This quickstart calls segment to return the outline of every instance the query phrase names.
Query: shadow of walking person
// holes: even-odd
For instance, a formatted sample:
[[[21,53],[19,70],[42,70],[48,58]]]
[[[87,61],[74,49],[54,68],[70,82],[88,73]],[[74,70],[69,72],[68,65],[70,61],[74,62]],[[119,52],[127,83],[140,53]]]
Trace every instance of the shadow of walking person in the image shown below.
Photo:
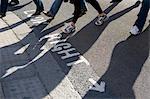
[[[94,25],[95,19],[87,25],[74,36],[68,40],[70,41],[68,42],[71,42],[73,46],[77,48],[80,53],[83,54],[87,52],[92,46],[100,36],[102,33],[111,22],[116,20],[129,12],[136,8],[140,5],[140,3],[138,0],[135,4],[121,11],[116,13],[116,14],[110,16],[108,20],[104,22],[104,24],[103,25],[99,27]],[[108,14],[113,8],[119,4],[120,3],[114,3],[109,7],[104,11],[104,12]],[[78,43],[79,41],[81,43]],[[77,40],[78,42],[76,42]]]
[[[84,99],[104,99],[108,98],[113,99],[135,99],[135,95],[134,93],[133,86],[136,80],[140,73],[143,66],[149,55],[149,32],[150,26],[148,26],[148,27],[141,35],[137,36],[130,36],[128,39],[117,44],[114,49],[113,52],[110,62],[110,64],[107,70],[103,76],[102,76],[98,82],[99,84],[102,80],[103,81],[106,83],[106,89],[104,93],[102,93],[94,91],[90,91],[85,95]]]
[[[13,7],[8,7],[8,11],[13,11],[21,9],[26,6],[32,3],[32,1],[31,1],[27,3],[22,5],[18,5]]]

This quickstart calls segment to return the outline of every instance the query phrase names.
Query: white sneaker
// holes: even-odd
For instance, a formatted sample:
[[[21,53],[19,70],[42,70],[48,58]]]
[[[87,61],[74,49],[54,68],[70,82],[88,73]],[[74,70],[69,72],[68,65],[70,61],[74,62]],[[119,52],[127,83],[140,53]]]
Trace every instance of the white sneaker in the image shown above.
[[[136,25],[132,27],[130,31],[131,34],[134,35],[138,35],[140,33],[139,29]]]
[[[72,22],[68,23],[65,23],[65,25],[63,29],[62,28],[62,32],[67,33],[71,33],[75,32],[75,27],[72,23]]]
[[[97,21],[96,20],[95,25],[99,26],[103,24],[105,20],[106,22],[107,18],[107,15],[102,15],[104,16],[98,16]]]

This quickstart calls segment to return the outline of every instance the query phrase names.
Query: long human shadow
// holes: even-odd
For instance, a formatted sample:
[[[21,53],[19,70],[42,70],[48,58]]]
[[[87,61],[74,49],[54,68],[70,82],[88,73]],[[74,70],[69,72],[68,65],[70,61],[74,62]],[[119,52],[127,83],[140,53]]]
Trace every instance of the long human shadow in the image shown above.
[[[87,52],[92,46],[98,38],[102,32],[103,32],[110,22],[114,21],[115,20],[120,17],[129,12],[135,8],[139,6],[140,3],[138,2],[136,3],[132,6],[111,16],[110,16],[109,20],[106,21],[103,25],[99,27],[94,25],[94,21],[97,19],[95,19],[84,27],[83,29],[76,33],[76,35],[68,39],[66,42],[70,42],[73,46],[72,47],[76,48],[81,54],[81,55]],[[58,63],[60,66],[62,70],[65,74],[66,75],[68,74],[71,68],[71,67],[66,66],[66,63],[69,61],[74,61],[79,59],[79,57],[76,57],[65,60],[63,60],[59,57],[62,57],[56,53],[54,53],[50,51],[51,55],[53,55],[53,56],[58,62]],[[114,7],[118,5],[118,3],[115,3],[111,5],[105,10],[105,14],[106,13],[108,14]],[[56,85],[60,82],[56,82],[57,83],[54,87],[49,89],[48,92],[51,92],[55,86],[58,86]],[[62,34],[64,33],[59,33]],[[64,78],[60,79],[61,80]],[[63,39],[62,37],[61,39]]]
[[[121,42],[116,45],[113,51],[108,69],[100,79],[98,82],[99,84],[102,80],[103,81],[106,83],[106,88],[104,93],[102,93],[94,91],[90,91],[85,95],[84,99],[104,99],[108,98],[115,99],[136,99],[133,88],[133,86],[137,78],[140,74],[142,68],[149,55],[149,49],[150,51],[149,42],[149,38],[150,26],[147,27],[147,28],[141,35],[137,36],[131,36],[126,39],[126,40]]]
[[[18,58],[19,60],[19,57],[23,57],[21,58],[27,57],[23,55],[27,52],[28,54],[32,53],[33,49],[33,48],[38,41],[38,39],[36,38],[34,33],[36,32],[40,32],[49,24],[44,24],[46,23],[44,22],[35,27],[33,28],[35,29],[31,30],[31,32],[26,35],[23,39],[20,39],[20,41],[15,43],[14,44],[5,46],[0,49],[12,49],[14,49],[9,51],[9,55],[10,57],[14,57],[14,60],[16,57],[16,59]],[[24,46],[27,46],[25,45],[29,45],[26,50],[22,53],[17,55],[15,55],[15,51],[16,52]],[[7,27],[8,30],[18,26],[19,25],[23,23],[23,21],[19,21],[21,22],[18,22],[14,24],[9,27]],[[34,56],[33,53],[31,57],[30,55],[30,59],[34,58],[39,52],[40,54],[40,50],[36,50],[37,51],[33,51],[37,53],[34,53]],[[24,63],[18,64],[14,64],[14,66],[18,66],[17,65],[19,66],[27,63],[27,61],[22,62]],[[49,23],[50,23],[51,20],[47,20],[46,22]],[[24,20],[28,20],[31,18],[28,18]],[[1,50],[3,51],[1,52],[5,51],[3,52],[6,53],[5,50]],[[32,61],[28,59],[28,62]],[[7,66],[10,67],[12,66]]]
[[[1,67],[2,71],[0,74],[1,78],[3,76],[5,77],[0,79],[1,82],[6,81],[11,79],[15,79],[24,77],[23,74],[28,77],[31,73],[32,74],[36,75],[37,73],[30,71],[30,69],[33,70],[33,64],[36,64],[37,69],[42,68],[40,69],[41,71],[44,64],[44,67],[48,67],[50,68],[49,73],[50,75],[52,69],[55,64],[49,65],[52,63],[48,64],[44,63],[49,57],[49,50],[48,50],[43,53],[43,51],[46,49],[40,49],[44,46],[48,39],[46,38],[39,42],[40,38],[41,37],[42,37],[48,33],[48,34],[63,26],[64,22],[67,22],[71,20],[71,17],[63,22],[60,23],[55,26],[51,27],[50,29],[44,30],[44,28],[53,20],[47,20],[47,21],[42,23],[37,26],[34,27],[32,31],[21,40],[18,42],[14,44],[2,47],[0,50],[3,54],[5,60],[2,60],[3,62]],[[56,78],[58,79],[52,78],[51,77],[49,81],[48,79],[50,78],[46,78],[47,81],[50,82],[51,86],[49,84],[46,90],[51,90],[46,92],[49,92],[55,88],[61,81],[62,79],[66,76],[60,73],[61,74]],[[18,25],[23,23],[23,21],[16,23],[8,27],[7,30],[18,26]],[[22,53],[16,54],[15,53],[23,47],[27,45],[29,45]],[[10,64],[6,62],[7,58],[6,53],[9,55],[9,59],[9,60],[13,61],[17,61],[12,63],[14,64]],[[43,75],[43,73],[39,72],[39,75]],[[8,73],[8,72],[10,70],[12,72]],[[57,69],[57,75],[59,74]],[[6,51],[8,50],[11,50],[7,52]],[[54,70],[52,70],[53,71],[52,73],[54,73]],[[18,75],[22,75],[23,76],[18,76]],[[40,65],[42,62],[42,66]],[[13,71],[14,69],[15,67],[15,71]],[[9,74],[5,76],[6,75],[4,74]],[[46,74],[45,77],[47,77]],[[45,97],[45,96],[46,95],[42,96]],[[40,79],[42,79],[41,77]],[[44,78],[43,80],[45,80]],[[55,80],[52,80],[53,79]]]
[[[82,54],[81,50],[77,50],[79,49],[80,45],[80,43],[82,47],[80,48],[84,50],[85,48],[83,47],[84,43],[83,45],[81,44],[86,42],[79,42],[82,41],[83,39],[81,40],[81,39],[83,35],[79,35],[82,34],[87,34],[86,36],[89,37],[88,34],[88,33],[86,33],[86,30],[89,30],[91,34],[92,32],[90,31],[98,31],[98,30],[94,25],[93,27],[93,22],[90,22],[90,23],[85,26],[87,27],[84,27],[81,31],[77,32],[77,33],[74,37],[74,33],[72,34],[73,33],[69,34],[66,34],[62,32],[58,32],[60,31],[57,32],[63,36],[59,39],[61,40],[65,40],[65,43],[72,42],[70,43],[74,46],[71,46],[77,49],[75,52],[74,50],[74,53],[79,52],[80,52],[82,56]],[[51,53],[56,60],[60,62],[58,63],[62,69],[65,74],[67,75],[71,68],[71,66],[67,67],[69,66],[66,66],[67,62],[76,61],[80,58],[78,56],[73,58],[67,59],[65,62],[64,60],[62,61],[63,60],[59,58],[62,57],[56,53]],[[109,13],[112,9],[118,5],[120,3],[114,3],[111,5],[107,8],[106,7],[105,13]],[[78,38],[78,39],[76,38],[77,36]],[[88,40],[90,39],[88,38],[87,38]],[[92,41],[94,42],[96,40]],[[77,44],[78,46],[75,45]],[[92,38],[94,39],[96,38]]]
[[[105,22],[102,26],[95,26],[94,22],[95,22],[96,19],[95,19],[92,21],[81,30],[74,36],[67,41],[71,42],[71,45],[72,43],[74,47],[77,48],[78,51],[82,54],[86,53],[99,37],[101,34],[109,24],[110,23],[113,21],[114,21],[124,15],[129,12],[135,8],[139,6],[140,2],[136,2],[135,4],[130,7],[123,10],[109,17],[110,18],[106,21]],[[108,14],[110,12],[108,11],[112,8],[114,8],[112,7],[118,4],[116,3],[114,3],[111,7],[110,5],[110,9],[109,9],[109,8],[104,11],[104,12]],[[81,43],[78,43],[79,42]]]
[[[46,34],[50,33],[56,29],[60,28],[63,25],[61,24],[55,27],[53,27],[50,29],[43,31],[42,30],[48,25],[46,24],[42,24],[34,28],[32,32],[31,32],[24,38],[19,42],[8,46],[6,46],[2,48],[1,48],[3,52],[6,49],[10,49],[15,48],[8,53],[8,54],[14,58],[14,57],[18,59],[22,57],[26,57],[25,53],[23,53],[19,55],[14,55],[15,52],[20,49],[20,46],[29,44],[29,46],[26,50],[25,52],[29,53],[30,55],[30,59],[25,59],[28,61],[22,61],[20,65],[20,63],[13,64],[17,66],[23,65],[30,62],[36,58],[34,57],[36,57],[42,52],[41,48],[45,43],[48,40],[46,39],[45,39],[40,42],[39,43],[39,39],[45,35],[48,35]],[[64,79],[65,75],[61,75],[61,77],[52,80],[47,78],[47,81],[52,85],[47,87],[47,91],[48,93],[52,91],[60,82]],[[44,64],[44,62],[41,66],[40,63],[41,62],[46,61],[44,60],[48,59],[49,52],[50,52],[52,51],[47,51],[43,56],[39,58],[35,61],[32,62],[36,63],[34,64],[39,63],[37,67],[37,68],[41,68]],[[118,4],[114,4],[112,5],[106,10],[105,11],[109,13],[109,11],[110,11]],[[97,30],[98,32],[99,30],[97,27],[93,26],[91,27],[97,28],[93,31]],[[51,67],[53,66],[49,64],[45,64],[45,66],[43,68],[47,66],[51,66]],[[12,75],[16,75],[18,74],[17,72],[15,73],[14,74],[9,76],[10,77],[14,76]],[[33,39],[35,35],[36,36],[38,37],[35,39]],[[10,67],[13,65],[8,64],[8,67]],[[88,25],[88,26],[92,26],[90,25],[94,23],[93,22]],[[27,64],[29,65],[28,67],[29,69],[31,64]],[[68,70],[67,70],[66,74],[68,73],[70,69]],[[22,69],[21,73],[22,72],[23,72],[25,71],[22,71],[26,69]],[[36,46],[35,46],[37,43],[38,41],[38,45]],[[82,35],[80,35],[78,36],[82,37]],[[91,44],[93,44],[96,40],[93,40],[95,41]],[[74,46],[77,48],[79,47]],[[84,33],[86,33],[85,30]],[[7,79],[7,78],[8,77],[4,78]],[[78,33],[80,34],[80,32]],[[89,46],[88,48],[90,48]],[[49,71],[51,71],[50,69]],[[66,67],[66,64],[65,65]]]
[[[2,32],[6,31],[10,29],[12,29],[24,23],[28,22],[31,18],[32,17],[28,17],[28,18],[22,20],[18,22],[6,27],[0,28],[0,32]]]
[[[32,1],[31,1],[27,3],[22,5],[18,5],[13,7],[8,7],[8,11],[14,11],[22,8],[32,3]],[[0,5],[1,7],[1,3]],[[1,9],[1,8],[0,7],[0,9]]]
[[[58,29],[63,26],[64,26],[64,23],[66,23],[70,22],[73,18],[74,17],[70,18],[52,27],[46,30],[41,34],[42,33],[38,34],[39,38],[41,38],[45,36],[46,35],[47,35],[52,32]],[[107,13],[109,13],[113,8],[119,4],[120,3],[113,3],[112,5],[107,8],[104,12]],[[64,33],[59,33],[62,34]]]
[[[7,48],[5,49],[10,48],[11,50],[11,47],[15,48],[15,50],[8,51],[10,52],[9,55],[13,57],[22,57],[20,56],[24,57],[24,53],[32,54],[30,56],[30,60],[29,58],[27,63],[26,60],[24,63],[17,65],[19,64],[17,64],[13,66],[12,67],[20,67],[26,65],[25,67],[26,67],[31,64],[38,60],[39,59],[45,54],[47,54],[45,53],[49,51],[46,51],[42,56],[41,53],[43,49],[40,47],[43,47],[46,42],[47,42],[48,38],[42,39],[40,42],[40,37],[42,37],[48,33],[49,34],[54,31],[63,26],[65,22],[67,22],[71,21],[72,18],[70,18],[60,23],[55,26],[54,26],[49,29],[44,30],[52,20],[53,19],[48,19],[47,21],[43,22],[40,24],[36,26],[34,26],[32,31],[22,39],[20,39],[20,41],[14,44],[3,47],[0,49]],[[31,17],[28,18],[21,21],[11,25],[7,27],[2,28],[1,31],[4,31],[15,28],[16,27],[25,22],[29,21]],[[16,51],[18,51],[23,47],[24,47],[27,46],[27,48],[20,54],[15,56],[14,53],[19,53]],[[8,76],[12,74],[12,73],[8,75]],[[11,67],[12,66],[9,66],[7,67]],[[40,58],[37,58],[38,57]],[[9,68],[8,69],[9,71]],[[6,73],[7,75],[7,72]]]
[[[37,59],[36,57],[40,54],[43,50],[41,50],[41,48],[47,41],[47,39],[43,39],[43,40],[39,42],[39,39],[44,36],[63,26],[63,23],[66,22],[70,21],[72,19],[69,19],[49,29],[43,31],[43,29],[48,25],[42,23],[34,28],[28,35],[18,42],[14,44],[2,47],[1,49],[0,47],[1,52],[4,53],[4,57],[5,55],[5,50],[7,50],[12,49],[6,54],[9,54],[9,57],[13,58],[13,61],[16,61],[16,63],[13,63],[13,67],[12,64],[7,64],[4,62],[5,63],[1,66],[7,65],[8,66],[4,69],[3,70],[1,76],[9,69],[10,69],[15,66],[17,68],[21,67],[22,66],[28,64],[27,68],[23,68],[20,70],[12,73],[5,78],[3,79],[1,79],[1,81],[11,79],[15,77],[17,77],[18,74],[21,73],[25,72],[26,70],[31,68],[32,67],[31,65],[33,62],[34,64],[39,63],[36,68],[40,68],[42,69],[39,62],[46,61],[44,60],[49,58],[48,57],[50,50],[45,53],[41,57]],[[49,81],[47,77],[47,81],[52,85],[50,87],[49,85],[47,91],[50,92],[64,79],[65,75],[60,75],[59,78],[51,80],[52,78]],[[27,45],[29,44],[28,48],[22,53],[20,54],[13,54],[17,51],[23,46]],[[19,22],[9,27],[13,28],[17,26],[23,22]],[[42,64],[46,66],[44,67],[50,67],[53,65],[45,64],[44,63]],[[30,58],[27,57],[29,53],[30,57]],[[20,60],[21,61],[17,62],[19,58]],[[30,64],[27,63],[31,63],[30,62],[32,61],[32,63]],[[25,74],[28,75],[28,73]],[[36,36],[37,38],[34,37]],[[111,5],[110,7],[112,7]],[[36,60],[34,59],[36,58]],[[67,72],[69,72],[68,70]],[[58,75],[58,72],[57,73]]]
[[[28,17],[28,18],[21,20],[21,21],[11,25],[12,26],[1,28],[0,27],[0,32],[3,32],[7,30],[12,29],[20,25],[25,22],[29,21],[31,18],[32,17]],[[32,3],[32,1],[31,1],[27,3],[22,5],[12,7],[8,7],[8,11],[14,11],[22,8]]]
[[[60,29],[63,25],[64,27],[64,23],[70,22],[72,19],[72,17],[64,21],[59,23],[59,24],[56,25],[51,27],[52,28],[45,29],[47,30],[42,31],[42,33],[38,32],[35,33],[36,35],[39,39],[47,35],[48,35],[56,30]]]
[[[13,7],[8,7],[8,11],[14,11],[22,8],[32,3],[32,1],[31,1],[27,3],[22,5],[18,5]]]

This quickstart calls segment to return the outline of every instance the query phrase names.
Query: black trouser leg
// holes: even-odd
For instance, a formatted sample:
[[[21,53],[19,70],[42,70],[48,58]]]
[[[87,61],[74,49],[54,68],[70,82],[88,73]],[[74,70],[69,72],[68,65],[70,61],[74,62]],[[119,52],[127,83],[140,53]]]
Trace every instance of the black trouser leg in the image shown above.
[[[146,17],[147,18],[150,7],[149,3],[150,5],[150,1],[148,0],[143,0],[142,5],[142,6],[138,15],[138,19],[136,21],[134,25],[136,25],[139,29],[141,32],[143,29],[144,25],[146,21]]]
[[[96,0],[87,0],[87,2],[88,2],[97,10],[99,14],[103,13],[103,12],[99,4]]]
[[[1,0],[1,12],[2,14],[6,14],[8,5],[8,0]]]
[[[80,0],[75,0],[74,3],[74,10],[75,8],[74,12],[73,23],[76,23],[78,19],[81,12],[81,9]]]

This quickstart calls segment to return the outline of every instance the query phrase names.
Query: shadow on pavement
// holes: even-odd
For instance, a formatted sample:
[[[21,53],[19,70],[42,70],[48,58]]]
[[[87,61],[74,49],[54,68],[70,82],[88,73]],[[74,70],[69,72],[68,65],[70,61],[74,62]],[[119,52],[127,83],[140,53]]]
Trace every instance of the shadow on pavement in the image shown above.
[[[71,18],[55,26],[50,28],[51,29],[44,30],[47,26],[52,20],[47,20],[47,21],[42,23],[37,26],[33,27],[33,29],[28,35],[18,42],[14,44],[6,46],[0,48],[0,51],[2,54],[3,59],[0,61],[2,61],[0,69],[1,70],[0,74],[0,78],[1,77],[8,73],[4,78],[0,79],[0,83],[1,81],[2,83],[2,87],[4,83],[3,82],[7,82],[11,80],[17,79],[21,79],[34,76],[44,76],[43,78],[39,78],[41,81],[46,80],[46,82],[52,86],[50,86],[47,87],[49,91],[45,92],[47,93],[51,92],[61,81],[66,76],[63,74],[59,73],[59,69],[55,67],[56,64],[51,63],[52,60],[51,59],[49,54],[49,50],[44,49],[40,49],[44,46],[48,39],[43,39],[42,41],[38,41],[40,40],[40,37],[42,37],[48,33],[50,33],[54,31],[63,26],[64,22],[67,22],[71,20]],[[2,28],[1,30],[2,32],[10,29],[10,28],[12,29],[20,25],[21,24],[30,20],[30,17],[8,27]],[[27,45],[29,45],[22,53],[16,54],[15,53],[23,47]],[[50,74],[49,76],[45,75],[46,71],[41,72],[37,72],[43,69],[48,70],[48,74]],[[37,70],[32,69],[34,68],[35,66]],[[48,94],[45,94],[45,95],[41,97],[44,97]],[[49,57],[50,59],[50,60],[48,59]],[[46,62],[49,61],[51,61],[50,62]],[[16,69],[15,70],[15,71],[12,70]],[[56,72],[56,74],[53,73]]]
[[[32,3],[32,1],[31,1],[27,3],[26,4],[14,6],[12,7],[8,7],[8,11],[14,11],[22,8]]]
[[[116,45],[113,51],[108,69],[100,79],[98,82],[99,84],[102,80],[103,81],[106,83],[106,91],[103,93],[98,92],[94,91],[90,91],[85,95],[84,99],[104,99],[108,98],[115,99],[136,99],[134,93],[133,86],[136,80],[140,73],[143,66],[149,55],[149,32],[150,26],[147,27],[147,28],[141,35],[137,36],[131,36],[124,41],[121,42]]]
[[[139,6],[140,3],[138,2],[136,3],[134,3],[136,4],[132,6],[117,13],[109,17],[109,19],[101,26],[95,26],[94,23],[96,19],[95,19],[90,23],[87,25],[81,30],[73,37],[69,39],[69,43],[70,41],[76,49],[77,48],[78,51],[82,54],[86,53],[92,46],[99,37],[101,34],[109,24],[111,22],[119,18],[129,12],[135,8]],[[115,3],[104,11],[107,13],[109,13],[113,7],[114,7],[119,3]],[[84,37],[84,39],[81,38]],[[89,38],[90,36],[90,40]],[[78,43],[79,42],[81,43]]]
[[[29,21],[31,18],[31,17],[24,19],[19,22],[16,23],[9,26],[8,27],[0,28],[0,33],[6,31],[10,29],[12,29],[24,23],[25,22]]]
[[[17,75],[24,73],[24,75],[28,75],[31,73],[33,73],[33,75],[45,75],[45,79],[47,79],[47,85],[45,85],[47,89],[46,88],[47,93],[49,93],[59,85],[59,84],[65,77],[68,73],[70,69],[66,65],[60,58],[56,57],[55,53],[51,53],[50,49],[47,51],[43,52],[46,49],[41,50],[41,49],[47,41],[48,39],[46,38],[39,42],[39,39],[46,35],[63,26],[63,23],[61,23],[49,29],[43,31],[43,29],[49,24],[44,24],[42,23],[34,28],[27,36],[17,43],[7,46],[0,48],[0,50],[2,53],[6,53],[5,50],[9,50],[7,54],[13,59],[16,63],[13,63],[13,66],[19,67],[20,65],[23,66],[23,65],[27,67],[27,68],[22,68],[21,70],[17,71],[8,77],[5,78],[0,81],[6,80],[6,81],[13,78],[17,79]],[[110,19],[100,27],[95,26],[94,23],[95,20],[94,20],[77,33],[76,35],[68,40],[69,43],[70,41],[72,45],[82,54],[86,53],[91,47],[95,42],[110,22],[118,18],[135,8],[139,6],[138,5],[134,5],[110,17]],[[60,73],[59,72],[51,70],[49,70],[49,68],[54,68],[55,66],[53,67],[54,64],[47,64],[48,59],[50,53],[54,56],[59,63],[58,64],[62,66],[64,70],[64,66],[66,68],[65,72],[65,75],[57,75]],[[28,43],[29,45],[29,46],[25,51],[25,52],[19,55],[15,55],[13,54],[23,46],[27,45]],[[12,65],[12,64],[5,64],[1,66],[5,68],[3,70],[2,68],[2,73],[6,72],[6,70],[12,67]],[[47,68],[47,70],[48,70],[50,75],[48,75],[44,73],[37,73],[38,69],[44,69],[42,68]],[[114,3],[116,4],[113,4],[104,11],[107,13],[108,13],[119,3]],[[30,70],[31,69],[33,64],[36,64],[37,71],[33,72],[32,71],[28,72],[28,68]],[[131,43],[134,42],[130,38],[128,43],[122,42],[127,46],[124,47],[133,47],[133,45],[128,44],[130,41]],[[121,51],[127,51],[128,53],[128,50],[125,50],[126,49],[119,45],[119,48]],[[112,61],[110,64],[110,67],[114,67],[115,62]],[[117,69],[115,68],[115,73],[117,73],[117,70],[118,68],[119,73],[117,74],[121,75],[119,69],[121,69],[117,67]],[[137,46],[142,48],[144,45],[142,46],[138,45],[138,43],[134,45],[135,47]],[[51,73],[55,73],[54,72],[57,74],[56,77],[52,77],[51,79],[51,76],[55,76]],[[113,83],[112,81],[110,86],[114,87],[112,83],[116,84],[115,83],[115,80]],[[103,81],[105,81],[108,82],[108,87],[110,82],[107,79]],[[137,61],[143,63],[143,62],[144,61],[140,60]],[[140,56],[141,54],[143,58],[144,56],[143,52],[142,55],[140,52]],[[129,75],[138,76],[135,74],[131,74]],[[112,56],[112,60],[114,60],[114,55]],[[83,35],[85,39],[82,39]],[[139,65],[139,69],[142,68]],[[128,70],[128,68],[124,67],[124,68]],[[69,19],[68,19],[67,22],[71,20]],[[125,55],[129,53],[124,54],[123,52],[123,55]],[[104,78],[107,78],[105,75],[104,76]],[[89,37],[93,37],[91,38],[89,40]],[[146,49],[145,54],[147,54],[146,51],[147,51]],[[121,59],[122,57],[121,58],[119,57],[118,59]],[[118,62],[117,64],[121,63],[117,61]],[[7,65],[7,67],[3,66],[6,65]],[[29,56],[30,54],[30,58],[28,58]],[[117,59],[115,57],[115,59],[116,61]],[[15,27],[16,25],[12,26]],[[17,61],[19,61],[18,64]],[[137,67],[135,66],[137,69],[138,69]],[[110,71],[109,68],[108,71]],[[129,92],[132,93],[132,92],[133,91]],[[49,22],[52,20],[48,21]],[[1,30],[2,31],[5,29]],[[36,36],[37,38],[34,37]],[[138,38],[137,41],[139,40]],[[116,47],[117,48],[118,50],[118,47]],[[131,52],[132,54],[132,49]],[[139,52],[141,51],[140,49]],[[138,72],[139,70],[137,70],[137,71]],[[133,80],[135,79],[130,79]],[[113,94],[114,95],[115,91]],[[93,34],[94,32],[94,36]],[[115,56],[116,57],[116,53]]]
[[[8,11],[14,11],[22,8],[32,3],[32,1],[31,1],[27,3],[26,4],[14,6],[12,7],[8,7]],[[1,3],[0,5],[1,7]],[[1,8],[0,7],[0,9],[1,9]]]

